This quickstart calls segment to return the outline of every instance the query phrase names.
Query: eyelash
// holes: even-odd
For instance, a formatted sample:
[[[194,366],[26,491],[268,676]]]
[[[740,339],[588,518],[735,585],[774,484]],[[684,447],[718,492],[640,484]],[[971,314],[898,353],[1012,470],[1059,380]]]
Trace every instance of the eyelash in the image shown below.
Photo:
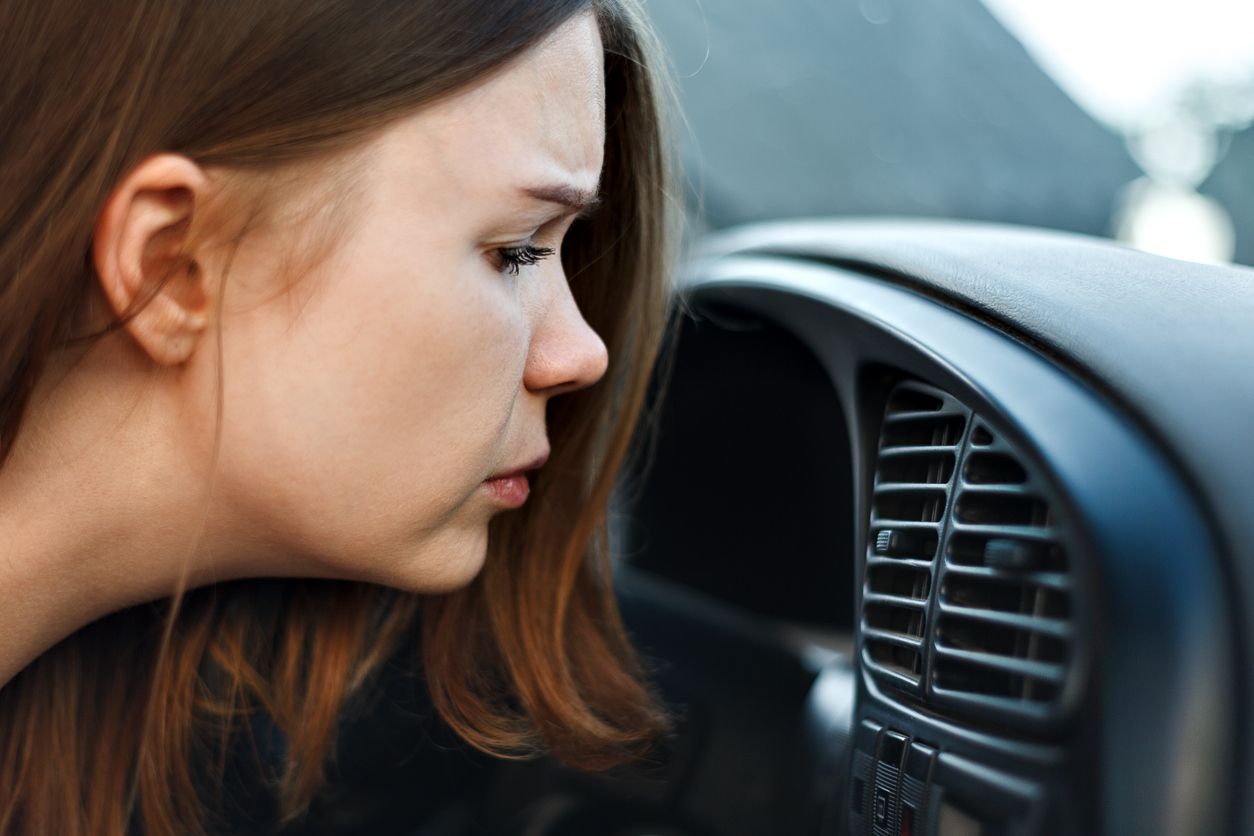
[[[519,275],[521,267],[534,265],[540,261],[553,255],[554,249],[547,247],[538,247],[530,245],[515,247],[503,247],[496,250],[500,263],[498,268],[501,273],[508,272],[512,275]]]

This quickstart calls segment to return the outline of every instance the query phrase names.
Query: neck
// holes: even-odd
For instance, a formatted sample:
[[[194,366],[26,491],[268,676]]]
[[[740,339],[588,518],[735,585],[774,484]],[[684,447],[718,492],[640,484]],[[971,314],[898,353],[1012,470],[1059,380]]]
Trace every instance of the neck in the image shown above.
[[[196,548],[206,491],[189,473],[207,474],[176,444],[168,404],[157,387],[139,385],[155,372],[141,369],[120,334],[104,338],[81,358],[58,358],[42,377],[32,397],[9,460],[0,469],[0,583],[4,604],[0,608],[0,688],[43,651],[83,626],[111,612],[173,593]]]

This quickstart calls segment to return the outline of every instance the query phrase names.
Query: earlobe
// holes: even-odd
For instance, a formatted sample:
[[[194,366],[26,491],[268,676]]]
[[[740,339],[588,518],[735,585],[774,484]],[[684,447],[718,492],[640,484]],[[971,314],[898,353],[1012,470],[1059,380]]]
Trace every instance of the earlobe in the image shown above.
[[[97,221],[93,239],[93,261],[102,292],[124,328],[155,363],[168,366],[184,363],[195,351],[208,324],[210,295],[204,286],[202,262],[193,233],[200,225],[210,193],[210,179],[195,162],[177,154],[161,154],[145,159],[122,180],[107,199]]]

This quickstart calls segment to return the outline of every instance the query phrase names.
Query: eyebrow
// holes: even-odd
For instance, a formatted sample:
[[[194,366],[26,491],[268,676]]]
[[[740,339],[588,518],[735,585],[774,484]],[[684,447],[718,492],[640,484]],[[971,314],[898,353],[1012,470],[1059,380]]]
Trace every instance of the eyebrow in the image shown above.
[[[597,191],[584,189],[568,184],[539,185],[522,188],[522,192],[529,197],[541,201],[564,206],[576,212],[581,216],[587,216],[600,204],[601,200]]]

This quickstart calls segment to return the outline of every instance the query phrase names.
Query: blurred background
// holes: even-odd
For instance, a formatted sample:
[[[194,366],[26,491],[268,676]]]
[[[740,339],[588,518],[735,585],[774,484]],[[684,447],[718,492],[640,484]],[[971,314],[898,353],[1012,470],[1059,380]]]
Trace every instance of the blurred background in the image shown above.
[[[686,119],[683,152],[697,229],[811,215],[879,215],[940,217],[1025,224],[1116,238],[1139,248],[1193,261],[1254,263],[1254,2],[1239,0],[786,0],[645,0],[670,54]]]

